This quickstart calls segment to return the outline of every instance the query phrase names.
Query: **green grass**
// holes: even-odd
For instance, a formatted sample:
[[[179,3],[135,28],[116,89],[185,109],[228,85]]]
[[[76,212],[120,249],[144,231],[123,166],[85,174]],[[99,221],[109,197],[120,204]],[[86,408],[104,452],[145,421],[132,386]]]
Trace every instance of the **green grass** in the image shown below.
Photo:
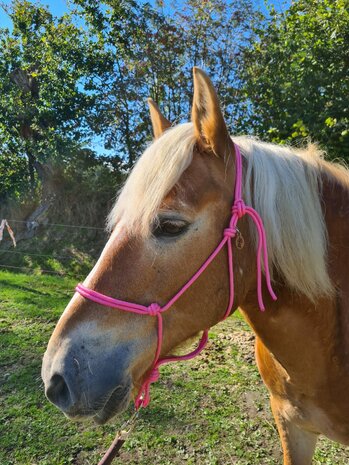
[[[241,319],[234,317],[212,329],[210,346],[200,357],[190,362],[163,367],[160,381],[152,387],[152,403],[142,412],[135,431],[124,447],[116,464],[168,465],[179,464],[202,464],[275,465],[281,463],[281,452],[278,437],[270,412],[267,393],[261,381],[253,360],[253,336]],[[74,288],[75,280],[50,276],[30,276],[0,271],[0,465],[39,465],[97,464],[102,453],[110,444],[117,428],[131,413],[126,413],[112,424],[100,427],[88,423],[78,424],[70,422],[45,399],[40,375],[41,359],[50,335]],[[313,464],[348,465],[349,450],[321,438]]]

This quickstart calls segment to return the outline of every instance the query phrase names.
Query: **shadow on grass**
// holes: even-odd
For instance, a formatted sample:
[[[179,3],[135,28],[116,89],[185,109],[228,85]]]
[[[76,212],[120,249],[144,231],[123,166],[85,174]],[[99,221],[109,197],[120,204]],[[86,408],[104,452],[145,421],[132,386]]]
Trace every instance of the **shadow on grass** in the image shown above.
[[[37,295],[46,296],[51,296],[51,294],[49,293],[40,291],[36,289],[27,287],[22,285],[16,284],[10,281],[5,279],[1,279],[1,284],[8,287],[8,288],[12,288],[18,290],[32,293]]]

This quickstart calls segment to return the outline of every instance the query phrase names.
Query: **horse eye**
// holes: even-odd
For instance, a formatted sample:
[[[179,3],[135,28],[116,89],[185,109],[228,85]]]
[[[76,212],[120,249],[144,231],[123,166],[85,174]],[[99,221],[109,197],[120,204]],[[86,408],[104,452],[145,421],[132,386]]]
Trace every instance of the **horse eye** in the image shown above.
[[[163,219],[159,219],[158,223],[157,223],[153,229],[153,235],[156,237],[173,237],[178,236],[186,231],[189,225],[186,221],[182,220]]]

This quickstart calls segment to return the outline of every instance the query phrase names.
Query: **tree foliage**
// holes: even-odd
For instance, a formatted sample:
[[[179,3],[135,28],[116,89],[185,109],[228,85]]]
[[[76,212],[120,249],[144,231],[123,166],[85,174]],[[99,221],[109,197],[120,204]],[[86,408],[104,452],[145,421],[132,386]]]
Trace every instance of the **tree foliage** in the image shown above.
[[[318,141],[334,155],[347,155],[349,146],[348,122],[349,94],[348,68],[349,18],[348,0],[296,0],[284,14],[271,10],[269,19],[256,12],[253,0],[185,0],[171,9],[168,2],[160,0],[152,4],[131,0],[71,0],[68,12],[61,17],[54,17],[48,8],[28,0],[13,0],[7,10],[13,24],[12,30],[0,29],[0,198],[16,197],[28,192],[44,195],[48,192],[43,185],[54,167],[71,182],[73,173],[82,169],[104,173],[100,177],[102,184],[108,173],[121,174],[132,165],[151,135],[146,99],[150,96],[158,103],[169,120],[175,123],[189,118],[192,95],[192,67],[196,65],[204,68],[210,73],[218,90],[231,132],[251,132],[278,142],[294,141],[308,136]]]
[[[95,130],[104,136],[107,147],[118,151],[131,167],[150,133],[149,121],[146,98],[150,96],[159,103],[170,121],[178,121],[190,118],[189,114],[192,96],[192,67],[196,65],[202,66],[211,71],[232,121],[236,119],[241,105],[238,94],[241,83],[238,72],[241,65],[240,50],[251,38],[250,27],[254,18],[251,0],[213,0],[202,2],[198,0],[189,0],[177,8],[171,15],[165,14],[163,8],[153,9],[149,4],[130,0],[123,2],[116,0],[106,0],[98,3],[91,0],[75,0],[76,14],[83,17],[89,34],[104,57],[103,63],[107,63],[98,76],[91,77],[89,86],[97,96],[96,115],[94,126]]]
[[[271,20],[256,31],[258,36],[252,49],[247,51],[245,56],[246,70],[246,90],[251,103],[250,122],[255,132],[276,142],[295,141],[308,137],[321,143],[331,156],[349,157],[349,4],[348,0],[298,0],[291,5],[283,16],[271,10]]]
[[[14,159],[22,168],[24,158],[27,163],[27,176],[22,179],[22,184],[29,180],[32,190],[37,186],[36,165],[51,159],[60,158],[63,163],[70,157],[72,146],[81,145],[89,137],[87,120],[94,105],[94,98],[81,88],[88,65],[86,59],[92,46],[86,39],[84,33],[73,24],[70,16],[66,15],[58,19],[53,17],[46,7],[36,5],[26,0],[14,1],[9,12],[13,23],[13,30],[0,30],[0,123],[1,161],[3,168],[0,195],[4,196],[6,189],[6,180],[13,179]],[[24,175],[22,170],[18,173],[18,177]]]
[[[110,150],[114,156],[119,156],[128,167],[133,165],[141,146],[149,139],[150,131],[146,98],[152,96],[159,101],[162,87],[173,85],[175,77],[167,70],[178,67],[181,51],[176,45],[173,37],[176,31],[172,23],[148,4],[129,0],[122,2],[115,0],[106,0],[97,3],[91,0],[75,0],[75,14],[84,20],[86,30],[97,51],[96,56],[101,65],[96,73],[90,74],[87,78],[87,89],[96,95],[96,102],[94,116],[91,121],[92,130],[101,136],[106,148]]]
[[[184,57],[183,76],[182,80],[186,81],[183,86],[185,92],[188,114],[191,107],[192,93],[192,79],[187,79],[191,74],[192,66],[199,66],[205,69],[213,80],[220,98],[226,118],[227,123],[231,130],[231,134],[245,130],[247,102],[243,90],[244,81],[241,73],[244,67],[243,50],[249,47],[254,37],[253,28],[260,24],[263,16],[255,10],[251,0],[212,0],[203,2],[199,0],[188,0],[175,14],[175,20],[181,31],[185,46],[183,51]]]

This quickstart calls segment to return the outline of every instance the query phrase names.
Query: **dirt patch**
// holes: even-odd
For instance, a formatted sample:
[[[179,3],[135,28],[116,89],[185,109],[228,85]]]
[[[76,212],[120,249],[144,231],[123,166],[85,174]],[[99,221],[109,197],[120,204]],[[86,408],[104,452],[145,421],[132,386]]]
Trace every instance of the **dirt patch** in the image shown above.
[[[255,345],[255,336],[252,332],[237,330],[233,330],[231,334],[227,335],[229,340],[236,346],[240,353],[244,361],[250,364],[254,363]]]

